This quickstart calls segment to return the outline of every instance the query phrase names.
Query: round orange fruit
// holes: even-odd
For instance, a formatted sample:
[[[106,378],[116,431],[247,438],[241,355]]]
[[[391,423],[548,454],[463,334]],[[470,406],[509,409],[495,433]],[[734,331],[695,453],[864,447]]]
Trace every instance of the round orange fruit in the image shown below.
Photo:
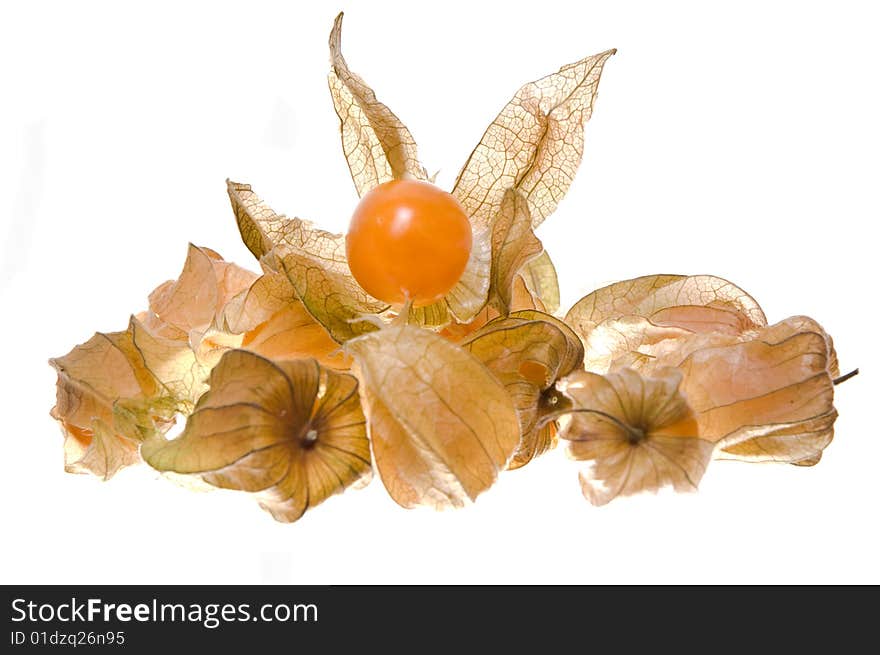
[[[427,305],[439,300],[457,283],[465,269],[471,251],[473,238],[469,219],[456,199],[448,193],[429,183],[413,180],[395,180],[377,186],[364,196],[355,209],[346,238],[347,257],[352,274],[364,290],[374,297],[390,304],[401,305],[410,299],[415,307]]]

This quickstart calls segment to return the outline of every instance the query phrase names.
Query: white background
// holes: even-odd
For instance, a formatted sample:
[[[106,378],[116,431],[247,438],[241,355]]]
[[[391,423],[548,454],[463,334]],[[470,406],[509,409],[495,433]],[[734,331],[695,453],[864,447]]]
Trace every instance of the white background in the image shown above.
[[[878,91],[878,21],[870,3],[455,2],[440,3],[142,3],[16,3],[5,8],[0,30],[3,99],[0,108],[2,202],[0,232],[0,395],[2,406],[0,582],[190,583],[745,582],[880,582],[877,349]],[[620,52],[607,63],[578,180],[540,235],[558,266],[565,308],[598,285],[649,273],[714,273],[740,284],[761,302],[772,322],[799,312],[818,318],[835,338],[844,371],[860,365],[863,374],[838,389],[837,437],[817,468],[715,462],[698,494],[638,497],[595,509],[581,497],[574,467],[559,449],[522,470],[507,474],[473,506],[458,512],[405,511],[390,500],[377,477],[367,489],[337,496],[292,525],[277,524],[243,493],[183,491],[144,467],[125,470],[109,483],[62,473],[61,433],[47,414],[54,401],[54,373],[46,363],[94,333],[123,328],[155,285],[178,274],[189,241],[214,248],[230,260],[256,267],[238,236],[225,193],[224,178],[251,183],[275,208],[343,231],[357,198],[339,147],[337,123],[326,86],[327,34],[339,8],[345,8],[344,50],[351,65],[413,130],[425,164],[447,188],[491,119],[519,86],[578,58],[615,46]]]

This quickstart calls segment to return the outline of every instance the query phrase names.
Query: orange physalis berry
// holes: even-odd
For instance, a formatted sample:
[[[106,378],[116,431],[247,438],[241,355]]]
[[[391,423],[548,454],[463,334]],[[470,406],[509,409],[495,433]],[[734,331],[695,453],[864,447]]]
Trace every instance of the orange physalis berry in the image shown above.
[[[391,304],[402,304],[410,299],[415,307],[427,305],[440,300],[458,281],[466,267],[472,245],[472,233],[469,220],[461,206],[453,196],[429,183],[413,180],[395,180],[377,186],[365,195],[355,209],[346,239],[347,258],[352,273],[359,284],[374,297]]]

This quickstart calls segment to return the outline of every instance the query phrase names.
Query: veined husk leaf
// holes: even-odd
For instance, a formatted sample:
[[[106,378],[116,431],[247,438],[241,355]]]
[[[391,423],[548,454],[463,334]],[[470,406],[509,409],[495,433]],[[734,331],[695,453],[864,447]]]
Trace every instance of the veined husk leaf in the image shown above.
[[[562,398],[556,391],[555,382],[583,364],[583,346],[575,333],[560,320],[542,312],[533,310],[516,312],[489,322],[460,344],[488,368],[506,388],[516,407],[520,425],[520,441],[508,467],[512,469],[521,467],[554,446],[556,430],[551,417],[564,408],[559,406]]]
[[[473,235],[472,247],[469,258],[464,271],[460,279],[447,294],[444,299],[454,317],[459,321],[464,322],[471,320],[485,305],[488,297],[492,255],[491,237],[488,231],[474,227],[472,221]]]
[[[167,281],[155,289],[149,296],[149,310],[142,317],[142,324],[155,335],[185,341],[190,340],[193,333],[200,334],[208,329],[223,306],[234,296],[250,286],[259,276],[225,260],[213,250],[190,244],[183,268],[177,280]]]
[[[815,465],[833,438],[833,428],[837,415],[834,405],[834,379],[839,373],[830,339],[816,322],[801,316],[793,318],[761,330],[752,338],[731,345],[701,348],[690,353],[678,366],[685,376],[682,388],[696,414],[701,433],[719,443],[718,458],[756,462],[773,461],[804,465]]]
[[[335,21],[329,39],[331,69],[328,78],[331,94],[336,112],[339,118],[343,150],[359,197],[380,184],[394,179],[411,178],[427,181],[428,175],[418,159],[416,144],[410,132],[389,108],[377,100],[374,91],[357,75],[350,71],[341,51],[341,31],[343,14],[339,13]]]
[[[528,199],[534,226],[539,225],[556,207],[568,189],[582,158],[584,141],[584,125],[590,119],[603,66],[615,50],[609,50],[562,67],[559,71],[521,87],[488,128],[461,171],[452,192],[477,226],[490,227],[500,208],[504,194],[510,188],[518,189]]]
[[[175,280],[170,280],[159,285],[150,295],[148,309],[136,316],[142,328],[155,337],[188,344],[195,351],[209,352],[212,348],[210,344],[203,347],[200,342],[207,337],[224,341],[217,333],[229,331],[219,326],[219,319],[226,311],[227,306],[259,279],[257,274],[225,260],[213,250],[190,244],[180,276]]]
[[[295,294],[305,308],[327,331],[338,344],[376,327],[361,318],[384,311],[388,306],[371,297],[360,287],[352,276],[346,260],[344,236],[319,229],[309,222],[298,218],[288,218],[277,215],[248,186],[230,182],[229,192],[239,225],[253,225],[242,232],[242,238],[261,244],[255,251],[262,253],[260,261],[266,274],[279,273],[288,279]],[[238,218],[241,212],[247,219]]]
[[[238,347],[275,359],[303,357],[314,357],[321,365],[340,370],[350,369],[350,360],[321,324],[316,321],[301,302],[286,275],[279,273],[267,272],[255,281],[251,287],[234,298],[225,307],[218,323],[223,331],[240,335]]]
[[[570,458],[587,463],[579,475],[583,495],[594,505],[603,505],[618,497],[670,487],[677,491],[695,491],[711,458],[716,443],[701,436],[694,413],[680,389],[682,374],[679,369],[667,368],[656,371],[654,377],[643,377],[630,369],[622,369],[604,376],[588,372],[579,372],[567,377],[564,391],[572,400],[573,408],[562,422],[559,437],[567,441]]]
[[[354,337],[376,329],[375,324],[363,318],[385,311],[387,305],[370,297],[357,283],[352,276],[344,259],[332,259],[332,251],[326,250],[318,253],[314,250],[302,250],[285,244],[266,256],[263,260],[270,269],[281,271],[288,277],[306,309],[327,331],[336,342],[341,344]],[[311,226],[301,226],[301,229],[310,230]],[[328,240],[326,247],[331,247]]]
[[[570,309],[565,320],[583,338],[587,338],[591,330],[604,321],[630,315],[643,317],[662,327],[676,327],[697,332],[719,332],[729,334],[737,334],[766,325],[766,319],[758,303],[744,291],[729,281],[713,276],[651,275],[615,283],[588,294]]]
[[[233,350],[226,353],[211,373],[208,391],[201,397],[182,434],[174,440],[155,439],[144,443],[141,451],[145,460],[157,470],[197,476],[215,487],[257,493],[262,507],[283,523],[295,521],[308,510],[370,474],[371,466],[365,423],[357,392],[357,380],[351,376],[325,369],[312,359],[273,361],[245,350]]]
[[[492,253],[489,295],[488,302],[502,315],[510,314],[515,278],[527,263],[543,251],[543,245],[533,232],[531,214],[526,197],[520,192],[512,188],[504,194],[499,212],[492,224]]]
[[[470,353],[433,332],[416,326],[389,326],[345,343],[346,350],[353,356],[369,423],[374,457],[384,485],[394,500],[406,508],[425,504],[438,508],[462,506],[489,488],[507,464],[519,442],[519,425],[513,401],[503,386],[487,368]]]
[[[224,306],[215,323],[218,329],[234,334],[243,334],[267,321],[277,312],[289,305],[301,302],[288,278],[282,272],[266,271],[254,281],[252,285],[235,296]]]
[[[339,345],[331,339],[326,331],[305,309],[302,303],[291,303],[277,312],[268,320],[246,333],[240,347],[274,359],[284,358],[313,357],[324,366],[339,370],[348,370],[352,362],[344,353]]]
[[[207,382],[210,366],[200,361],[188,339],[172,338],[155,333],[136,317],[132,316],[130,322],[130,327],[133,344],[149,371],[162,384],[167,394],[175,400],[177,411],[185,415],[191,412],[197,400],[207,388]]]
[[[58,373],[56,403],[51,412],[52,417],[59,421],[64,437],[65,470],[74,473],[90,473],[107,480],[122,468],[139,462],[138,442],[156,432],[162,431],[170,425],[173,408],[162,387],[149,371],[133,344],[131,330],[121,332],[97,333],[88,341],[75,347],[68,354],[48,361]]]
[[[466,322],[451,321],[440,331],[441,335],[454,342],[459,343],[491,321],[501,316],[498,310],[487,304],[472,318]],[[510,313],[527,310],[537,310],[543,312],[547,309],[540,299],[529,290],[521,274],[514,275],[511,297]]]
[[[149,370],[177,402],[179,412],[188,413],[204,389],[208,373],[223,352],[240,344],[241,337],[217,328],[218,319],[229,303],[257,280],[257,275],[223,259],[215,251],[190,244],[182,271],[178,279],[163,283],[150,294],[148,310],[132,317],[131,330],[134,344]]]
[[[251,185],[235,182],[227,179],[227,191],[242,240],[257,260],[270,251],[279,240],[289,220],[286,216],[276,214],[252,189]]]
[[[80,433],[72,438],[73,432],[67,432],[63,448],[65,463],[65,471],[69,473],[90,473],[106,481],[123,468],[140,463],[137,442],[129,439],[123,434],[117,432],[101,419],[94,418],[87,433]]]
[[[818,322],[810,317],[801,315],[797,315],[785,319],[775,324],[765,327],[757,333],[756,338],[769,343],[778,343],[796,334],[808,332],[814,333],[822,336],[825,343],[825,351],[828,374],[834,379],[840,376],[840,369],[832,338]]]
[[[674,351],[680,347],[679,340],[694,334],[708,335],[707,340],[730,341],[747,332],[766,326],[766,319],[759,305],[744,291],[726,280],[711,276],[653,275],[616,283],[598,290],[584,297],[569,310],[565,320],[583,340],[586,352],[585,363],[587,370],[603,373],[621,365],[639,369],[645,362],[669,349]]]
[[[511,312],[533,309],[546,313],[550,313],[540,296],[530,290],[522,273],[514,277],[510,308]]]
[[[445,300],[446,299],[425,306],[417,307],[410,306],[407,321],[408,323],[432,329],[441,329],[455,321]],[[385,315],[386,318],[392,320],[397,316],[397,310],[393,307]]]
[[[536,257],[527,261],[520,272],[524,283],[531,294],[542,303],[547,313],[554,314],[560,309],[560,292],[556,270],[546,250]]]

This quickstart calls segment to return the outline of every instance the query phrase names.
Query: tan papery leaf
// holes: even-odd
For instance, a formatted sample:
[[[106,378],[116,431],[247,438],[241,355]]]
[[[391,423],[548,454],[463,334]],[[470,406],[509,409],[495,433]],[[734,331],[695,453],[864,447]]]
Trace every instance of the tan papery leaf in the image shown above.
[[[426,306],[416,307],[410,307],[407,319],[407,323],[433,329],[442,329],[455,321],[449,309],[448,303],[444,299]],[[391,309],[386,313],[385,317],[392,322],[398,313],[395,309]]]
[[[489,294],[489,303],[503,315],[510,313],[513,300],[514,280],[517,275],[529,261],[543,251],[543,246],[532,231],[532,221],[527,199],[518,190],[510,189],[503,197],[499,213],[492,225],[492,253]]]
[[[511,312],[533,309],[546,313],[550,313],[541,298],[530,290],[522,274],[517,274],[514,278],[511,299],[511,304],[510,308]]]
[[[711,458],[715,444],[701,437],[694,415],[679,387],[682,377],[681,370],[667,368],[655,372],[655,377],[643,377],[630,369],[622,369],[604,376],[586,372],[575,373],[566,380],[564,392],[573,400],[573,409],[562,421],[559,437],[568,441],[568,453],[574,460],[586,462],[587,466],[579,475],[583,494],[593,505],[603,505],[618,497],[670,487],[677,491],[691,491],[696,489]]]
[[[542,303],[544,309],[547,313],[554,314],[560,309],[560,293],[556,269],[545,249],[541,254],[527,262],[523,267],[520,273],[524,283],[531,294]]]
[[[623,366],[639,368],[647,358],[656,357],[667,349],[677,349],[681,347],[677,340],[696,334],[706,334],[708,342],[735,341],[738,335],[766,326],[766,320],[760,306],[744,291],[728,281],[712,276],[653,275],[616,283],[598,290],[584,297],[569,310],[565,320],[584,341],[586,352],[585,364],[587,369],[599,373]]]
[[[346,356],[338,344],[332,340],[327,332],[306,310],[302,303],[290,303],[277,312],[268,320],[246,333],[241,343],[242,348],[276,359],[304,357],[313,357],[324,366],[339,370],[348,370],[351,366],[351,359]]]
[[[366,427],[357,392],[357,380],[351,376],[327,370],[311,359],[272,361],[254,353],[241,350],[227,352],[210,374],[209,390],[201,397],[182,434],[174,440],[155,439],[143,443],[143,458],[157,470],[198,476],[206,482],[217,487],[257,493],[261,504],[277,521],[290,522],[297,520],[308,510],[368,475],[371,469]]]
[[[818,462],[824,449],[831,443],[837,413],[833,405],[836,358],[829,346],[830,340],[818,324],[804,317],[795,317],[759,331],[752,339],[726,346],[702,348],[690,354],[679,366],[685,376],[682,388],[695,412],[701,435],[719,443],[718,458],[757,462],[770,461],[812,465]]]
[[[188,340],[168,337],[156,334],[136,317],[132,317],[130,325],[133,343],[149,371],[162,385],[166,391],[177,403],[177,411],[189,415],[198,399],[207,388],[207,379],[211,368],[200,361]]]
[[[235,334],[243,334],[267,321],[276,313],[290,304],[301,303],[292,285],[284,273],[268,271],[255,280],[252,285],[232,298],[224,307],[216,322],[218,329]]]
[[[147,430],[162,430],[170,424],[170,410],[162,399],[162,388],[148,370],[133,344],[131,332],[97,333],[88,341],[75,347],[67,355],[49,360],[58,374],[56,404],[51,411],[52,417],[59,421],[64,435],[65,468],[68,472],[93,474],[107,480],[122,468],[140,461],[137,444]]]
[[[149,310],[142,318],[143,326],[157,336],[188,341],[193,332],[199,333],[208,329],[223,306],[234,296],[250,286],[258,278],[256,274],[224,260],[215,251],[190,244],[184,266],[177,280],[165,282],[154,290],[149,296]]]
[[[308,312],[322,325],[337,343],[342,343],[354,337],[376,329],[374,323],[362,319],[386,310],[387,305],[370,297],[354,280],[344,263],[334,266],[312,252],[293,249],[285,247],[278,252],[275,266],[287,276]]]
[[[418,159],[416,144],[410,132],[389,108],[377,100],[374,91],[357,75],[350,71],[341,51],[341,31],[343,14],[339,13],[335,21],[329,38],[331,69],[328,78],[333,103],[340,122],[343,149],[357,192],[361,196],[380,184],[395,179],[410,178],[427,181],[428,175]]]
[[[498,310],[486,304],[469,322],[461,322],[453,321],[448,323],[439,333],[454,342],[460,342],[492,320],[501,316]],[[544,313],[546,308],[540,299],[529,290],[521,274],[514,275],[511,297],[510,313],[528,310],[537,310]]]
[[[260,251],[270,247],[260,258],[265,274],[282,273],[289,281],[294,292],[306,309],[328,332],[337,343],[375,328],[371,323],[361,320],[365,316],[384,311],[388,306],[367,295],[352,276],[346,260],[344,236],[323,230],[302,219],[279,217],[254,193],[250,186],[234,183],[236,187],[230,187],[230,196],[233,200],[233,208],[250,207],[248,215],[253,224],[261,228],[259,234]],[[284,293],[276,288],[262,291],[278,296]],[[254,231],[244,230],[241,235],[246,241]],[[238,187],[247,187],[246,195],[237,200],[241,194]]]
[[[835,378],[840,377],[840,372],[837,355],[831,337],[817,321],[807,316],[798,315],[787,318],[775,324],[762,329],[755,337],[770,343],[778,343],[796,334],[804,332],[810,332],[822,335],[826,343],[827,357],[827,367],[830,377]]]
[[[461,322],[468,322],[485,306],[488,296],[492,256],[491,238],[488,231],[474,228],[473,239],[470,255],[464,271],[460,279],[447,294],[444,299],[449,309],[457,320]]]
[[[519,424],[513,402],[502,384],[473,355],[435,333],[419,327],[405,325],[388,327],[349,341],[344,347],[354,358],[368,417],[374,457],[384,485],[394,500],[404,507],[427,505],[439,508],[461,506],[489,488],[506,465],[519,442]]]
[[[289,220],[286,216],[276,214],[268,205],[253,192],[252,187],[248,184],[237,183],[227,179],[227,191],[242,240],[251,252],[258,260],[273,248],[280,238]]]
[[[563,409],[557,405],[562,398],[555,388],[556,381],[582,365],[583,348],[576,334],[560,320],[539,311],[520,311],[488,323],[461,344],[487,367],[505,387],[513,400],[520,423],[520,442],[507,468],[516,469],[526,464],[555,445],[555,426],[550,425],[549,417]]]
[[[219,323],[227,331],[241,335],[237,346],[263,355],[271,359],[314,357],[321,365],[340,370],[350,369],[351,362],[323,326],[316,321],[301,302],[286,275],[269,272],[257,279],[251,287],[234,298],[225,308]]]
[[[256,281],[257,275],[223,259],[215,251],[190,244],[184,266],[178,279],[163,283],[150,294],[148,310],[133,318],[132,334],[148,368],[178,401],[182,412],[188,412],[204,388],[207,373],[225,351],[240,345],[241,337],[218,327],[220,319],[229,304]]]
[[[514,187],[528,198],[534,226],[539,225],[556,207],[568,189],[582,158],[584,141],[584,125],[590,119],[603,66],[615,50],[609,50],[562,67],[558,72],[522,86],[488,128],[461,171],[452,192],[477,226],[490,227],[499,210],[505,191]]]

